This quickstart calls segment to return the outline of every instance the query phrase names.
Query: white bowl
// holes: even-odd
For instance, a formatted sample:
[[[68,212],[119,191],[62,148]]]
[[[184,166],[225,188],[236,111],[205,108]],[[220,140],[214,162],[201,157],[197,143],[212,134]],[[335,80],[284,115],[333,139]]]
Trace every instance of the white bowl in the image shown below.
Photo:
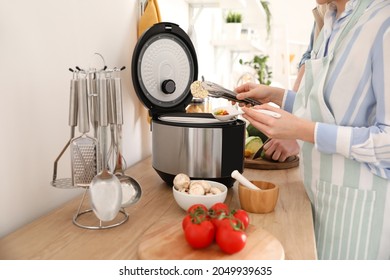
[[[182,192],[180,192],[173,187],[172,186],[174,199],[181,208],[186,211],[191,206],[195,204],[204,204],[208,208],[209,208],[218,202],[224,202],[226,198],[227,194],[227,187],[223,184],[215,181],[203,180],[209,183],[211,187],[215,187],[219,188],[222,192],[218,194],[212,195],[194,195]],[[190,182],[196,181],[195,179]]]

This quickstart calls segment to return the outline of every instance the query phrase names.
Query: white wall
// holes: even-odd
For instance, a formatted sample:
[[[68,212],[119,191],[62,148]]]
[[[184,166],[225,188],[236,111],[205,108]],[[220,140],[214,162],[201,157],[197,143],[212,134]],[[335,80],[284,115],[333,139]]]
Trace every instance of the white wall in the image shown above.
[[[124,106],[124,155],[129,166],[151,154],[150,133],[145,111],[134,92],[131,80],[131,63],[132,51],[136,42],[137,10],[137,1],[119,0],[63,0],[59,1],[43,0],[0,0],[0,116],[2,128],[0,142],[0,237],[31,221],[81,193],[81,190],[67,190],[50,187],[53,168],[53,162],[70,137],[70,130],[68,124],[69,82],[72,76],[67,68],[76,66],[87,67],[93,60],[93,54],[99,51],[105,58],[108,67],[127,66],[122,75]],[[59,162],[59,177],[70,177],[69,151]]]
[[[67,68],[78,66],[87,68],[99,62],[93,54],[97,52],[103,55],[108,67],[116,67],[127,66],[122,76],[124,111],[123,145],[125,159],[129,166],[150,155],[151,151],[151,138],[150,128],[147,122],[147,110],[140,103],[134,91],[131,79],[131,57],[137,38],[138,1],[118,0],[34,0],[0,0],[0,116],[2,127],[0,149],[0,238],[82,193],[80,189],[64,190],[50,186],[54,161],[70,137],[70,130],[68,126],[69,82],[72,76]],[[159,0],[163,20],[175,22],[184,25],[185,31],[188,20],[187,4],[181,0]],[[70,158],[68,150],[59,161],[58,178],[70,177]]]
[[[185,31],[187,31],[188,27],[188,5],[185,0],[158,0],[158,2],[160,9],[162,21],[170,22],[178,24]]]

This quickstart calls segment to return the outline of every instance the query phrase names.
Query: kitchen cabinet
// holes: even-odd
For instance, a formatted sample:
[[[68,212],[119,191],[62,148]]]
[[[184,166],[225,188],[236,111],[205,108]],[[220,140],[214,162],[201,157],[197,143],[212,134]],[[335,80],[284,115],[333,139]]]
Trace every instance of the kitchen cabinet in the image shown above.
[[[126,174],[136,179],[140,184],[143,190],[143,195],[138,203],[126,209],[129,215],[128,221],[115,228],[100,230],[91,230],[78,227],[72,223],[72,217],[76,212],[80,198],[71,201],[27,225],[0,239],[0,259],[22,259],[26,260],[35,259],[79,260],[88,259],[94,260],[103,259],[138,259],[137,251],[140,241],[147,230],[159,223],[176,220],[179,224],[186,213],[174,202],[171,187],[166,185],[151,166],[151,159],[150,157],[127,169]],[[316,259],[316,251],[311,206],[299,176],[299,170],[295,168],[280,170],[259,170],[246,168],[244,174],[249,180],[264,180],[272,182],[280,187],[279,199],[273,212],[266,214],[249,214],[252,225],[262,228],[277,238],[283,246],[286,259]],[[237,187],[237,181],[234,186],[228,190],[226,202],[231,208],[240,208]]]

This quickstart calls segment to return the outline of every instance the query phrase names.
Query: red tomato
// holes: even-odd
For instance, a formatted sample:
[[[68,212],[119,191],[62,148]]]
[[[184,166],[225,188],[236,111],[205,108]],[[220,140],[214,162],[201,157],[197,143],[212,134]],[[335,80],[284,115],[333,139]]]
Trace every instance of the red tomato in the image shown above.
[[[186,241],[188,242],[191,247],[195,249],[199,249],[207,247],[213,242],[215,235],[215,231],[214,227],[210,221],[206,220],[205,220],[198,223],[194,223],[192,222],[187,225],[184,231]]]
[[[208,210],[206,206],[202,204],[195,204],[191,206],[190,206],[187,211],[188,214],[193,215],[201,216],[207,218],[208,216]]]
[[[236,209],[231,212],[231,213],[234,217],[241,221],[242,225],[243,224],[245,230],[249,225],[249,218],[248,213],[244,210],[240,209]]]
[[[184,230],[189,223],[191,223],[191,216],[189,215],[187,215],[183,218],[182,223],[182,229]]]
[[[214,205],[210,207],[209,212],[209,213],[212,218],[216,218],[217,217],[222,213],[225,213],[223,214],[228,215],[229,213],[229,208],[226,204],[222,203],[215,203]]]
[[[220,222],[229,215],[229,208],[226,204],[222,203],[217,203],[210,207],[209,212],[209,216],[211,221],[215,227],[217,229]]]
[[[215,229],[216,231],[220,225],[226,220],[228,221],[229,220],[227,216],[223,213],[218,216],[219,217],[214,217],[210,219],[211,223],[214,225]]]
[[[235,229],[231,226],[222,226],[218,228],[216,235],[216,242],[222,251],[228,254],[233,254],[238,252],[242,250],[245,246],[247,238],[247,236],[244,231]]]
[[[222,227],[226,227],[230,229],[234,228],[238,230],[242,229],[241,226],[240,221],[237,220],[237,219],[229,217],[226,217],[218,222],[217,227],[218,225],[218,229]]]

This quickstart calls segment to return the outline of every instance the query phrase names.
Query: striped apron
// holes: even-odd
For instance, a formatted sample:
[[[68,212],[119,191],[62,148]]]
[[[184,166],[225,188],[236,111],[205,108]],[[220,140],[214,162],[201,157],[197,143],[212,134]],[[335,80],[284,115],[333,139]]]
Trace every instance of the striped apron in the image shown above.
[[[300,169],[306,190],[312,204],[314,220],[317,250],[319,259],[390,259],[390,196],[389,192],[390,184],[388,180],[375,175],[363,164],[338,154],[325,154],[318,151],[312,143],[301,142]],[[368,5],[369,0],[361,0],[354,10],[349,21],[344,28],[333,49],[324,57],[307,61],[305,65],[305,78],[296,97],[293,111],[295,115],[309,120],[337,125],[337,122],[325,103],[323,91],[329,67],[340,43],[346,35],[354,26]],[[319,37],[314,48],[314,53],[318,51],[323,41]]]

